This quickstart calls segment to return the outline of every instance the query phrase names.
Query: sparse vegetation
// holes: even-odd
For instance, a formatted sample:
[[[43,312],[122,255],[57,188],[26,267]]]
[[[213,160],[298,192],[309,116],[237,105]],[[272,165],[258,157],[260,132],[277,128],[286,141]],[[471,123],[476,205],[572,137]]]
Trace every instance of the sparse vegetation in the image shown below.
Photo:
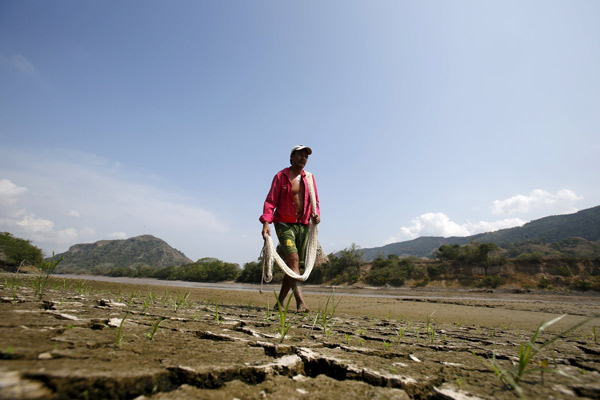
[[[592,291],[600,291],[600,234],[593,226],[600,212],[600,206],[574,214],[546,218],[528,223],[526,227],[517,228],[463,238],[442,238],[428,237],[386,246],[375,253],[376,249],[362,249],[356,244],[329,256],[327,263],[314,269],[307,284],[363,284],[394,287],[409,286],[415,288],[449,284],[494,289],[510,285],[526,289]],[[205,258],[193,262],[158,238],[147,235],[125,240],[103,241],[91,244],[75,245],[75,250],[53,272],[87,273],[116,276],[147,277],[168,280],[201,281],[205,282],[232,281],[257,283],[261,281],[262,267],[260,260],[247,263],[243,267],[213,258]],[[8,232],[0,234],[0,267],[16,269],[21,263],[41,266],[41,251],[26,240],[15,238]],[[281,281],[283,273],[276,269],[273,280],[274,284]],[[532,277],[532,279],[515,279],[516,272]],[[58,255],[49,259],[55,261],[62,256]],[[414,254],[411,256],[400,256],[396,254]]]
[[[522,343],[519,348],[518,361],[515,365],[513,361],[513,370],[508,370],[502,367],[496,358],[495,352],[492,352],[492,357],[485,359],[480,357],[487,366],[498,376],[502,383],[509,385],[516,392],[519,397],[524,398],[524,393],[520,385],[521,380],[528,374],[536,372],[552,372],[548,368],[549,363],[547,359],[541,361],[537,369],[533,364],[533,359],[560,338],[564,337],[569,333],[591,320],[591,318],[586,319],[572,326],[551,339],[541,344],[536,343],[539,337],[545,329],[563,319],[567,315],[562,315],[540,325],[529,341]]]
[[[62,261],[62,258],[57,260],[48,260],[43,262],[40,267],[39,272],[35,277],[33,282],[35,291],[35,295],[40,299],[44,296],[50,276],[53,272],[58,264]]]
[[[175,312],[176,312],[180,309],[178,308],[184,307],[184,308],[189,306],[189,304],[188,300],[191,293],[188,291],[186,291],[182,293],[177,292],[177,299],[175,303]]]
[[[284,308],[280,302],[276,292],[274,290],[273,294],[274,293],[278,307],[278,320],[279,324],[277,325],[276,329],[280,336],[280,342],[283,342],[291,326],[297,322],[305,317],[305,315],[300,316],[300,317],[293,320],[288,317],[289,311],[289,306],[292,299],[294,297],[293,292],[288,298]]]
[[[154,337],[160,325],[166,318],[167,317],[161,316],[154,323],[150,332],[146,334],[146,337],[151,340],[154,340]]]
[[[115,346],[120,349],[123,340],[125,336],[123,329],[123,326],[126,319],[129,315],[131,313],[127,312],[123,318],[121,320],[118,328],[117,329],[115,337]]]

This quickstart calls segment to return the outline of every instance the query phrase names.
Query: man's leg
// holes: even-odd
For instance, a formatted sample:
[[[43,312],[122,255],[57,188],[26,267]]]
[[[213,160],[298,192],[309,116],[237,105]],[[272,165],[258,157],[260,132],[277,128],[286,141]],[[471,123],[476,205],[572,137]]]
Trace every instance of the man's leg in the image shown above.
[[[297,285],[297,280],[294,279],[285,274],[282,283],[282,285],[279,296],[279,302],[283,308],[284,306],[284,302],[287,295],[290,289],[293,290],[294,295],[296,302],[297,310],[303,312],[308,311],[302,293],[301,287]],[[289,268],[298,274],[300,274],[299,263],[299,258],[298,253],[292,253],[285,257],[285,261]]]

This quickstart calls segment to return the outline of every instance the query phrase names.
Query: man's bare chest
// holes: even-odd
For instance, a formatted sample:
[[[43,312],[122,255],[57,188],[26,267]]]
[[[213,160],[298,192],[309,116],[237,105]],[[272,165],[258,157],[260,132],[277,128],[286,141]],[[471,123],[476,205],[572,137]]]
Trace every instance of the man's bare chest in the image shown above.
[[[298,176],[292,179],[291,180],[291,191],[294,196],[301,195],[304,193],[304,186],[301,177],[301,175],[298,175]]]

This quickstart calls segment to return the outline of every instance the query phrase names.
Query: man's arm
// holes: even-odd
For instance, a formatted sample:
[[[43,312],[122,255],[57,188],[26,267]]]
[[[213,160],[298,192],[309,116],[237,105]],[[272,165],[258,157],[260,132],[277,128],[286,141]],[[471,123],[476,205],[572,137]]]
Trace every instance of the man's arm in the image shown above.
[[[273,221],[273,213],[278,204],[279,194],[280,187],[278,179],[278,174],[273,179],[269,192],[265,200],[263,208],[263,213],[259,219],[262,224],[263,224],[262,233],[263,238],[266,239],[266,235],[271,235],[269,224]]]
[[[320,211],[319,200],[316,182],[314,175],[312,175],[314,192],[315,193],[316,205],[316,210],[313,210],[313,214],[316,214],[312,219],[315,224],[319,224],[320,222]]]
[[[270,230],[269,223],[265,221],[263,224],[262,233],[263,239],[267,240],[267,235],[270,236],[271,234]]]

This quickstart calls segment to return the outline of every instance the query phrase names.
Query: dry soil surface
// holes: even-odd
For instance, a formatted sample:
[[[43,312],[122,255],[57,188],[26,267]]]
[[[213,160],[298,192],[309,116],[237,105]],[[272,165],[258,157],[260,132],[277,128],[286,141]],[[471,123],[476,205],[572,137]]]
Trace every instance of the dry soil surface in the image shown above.
[[[600,398],[600,297],[522,293],[474,292],[463,290],[388,290],[346,289],[332,297],[330,288],[304,288],[311,312],[304,314],[289,312],[284,319],[273,305],[275,301],[271,286],[267,292],[164,287],[153,284],[125,284],[51,277],[41,298],[35,294],[35,277],[2,273],[0,277],[0,399],[264,399],[478,399],[514,399],[520,397],[547,399]],[[514,371],[519,362],[519,348],[526,349],[540,324],[565,314],[564,318],[542,331],[532,345],[534,356],[519,377]],[[584,321],[582,325],[562,336],[561,332]]]

